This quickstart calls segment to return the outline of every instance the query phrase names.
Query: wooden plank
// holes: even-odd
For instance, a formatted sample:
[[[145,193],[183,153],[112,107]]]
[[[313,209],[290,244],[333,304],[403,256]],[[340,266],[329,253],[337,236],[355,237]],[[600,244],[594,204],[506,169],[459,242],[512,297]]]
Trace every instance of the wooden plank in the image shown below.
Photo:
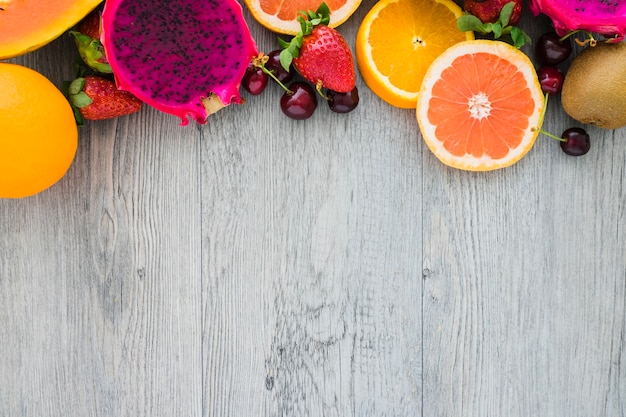
[[[249,98],[247,105],[217,115],[207,126],[202,150],[203,218],[203,253],[205,416],[265,415],[270,416],[378,416],[383,415],[416,416],[421,410],[421,300],[421,182],[416,150],[416,134],[398,136],[392,124],[402,131],[417,132],[413,112],[393,110],[362,87],[362,104],[351,115],[334,115],[322,101],[315,115],[305,122],[288,119],[278,109],[280,90],[273,85],[261,96]],[[272,50],[276,39],[255,26],[260,49]],[[357,24],[346,27],[348,39],[354,39]]]
[[[419,202],[419,182],[409,178],[414,172],[390,162],[391,148],[380,140],[372,144],[344,143],[336,134],[325,140],[305,139],[302,134],[286,138],[277,131],[263,138],[229,136],[223,140],[206,142],[205,161],[220,161],[203,175],[204,192],[204,278],[206,375],[209,415],[233,415],[263,411],[256,408],[266,400],[266,415],[317,415],[325,410],[330,415],[376,415],[399,399],[406,401],[406,416],[419,411],[420,277],[414,273],[419,260],[420,212],[414,208]],[[409,216],[416,224],[390,223],[389,219]],[[269,156],[263,162],[253,157],[257,152]],[[403,325],[415,330],[405,334]],[[406,191],[406,200],[397,198]],[[266,386],[270,392],[257,389]],[[359,166],[352,161],[365,161]]]
[[[424,207],[424,416],[606,416],[625,416],[626,373],[620,363],[626,351],[624,336],[626,332],[626,266],[624,165],[626,161],[625,129],[609,131],[587,127],[593,139],[591,153],[578,159],[566,156],[554,140],[542,135],[530,154],[515,166],[498,172],[475,174],[446,169],[429,153],[424,154],[424,194],[433,197]],[[576,124],[563,113],[556,98],[549,107],[544,129],[559,135],[566,128]],[[529,31],[536,35],[548,29],[547,22],[539,20]]]
[[[208,125],[179,128],[177,119],[148,109],[122,120],[93,124],[82,129],[79,150],[70,172],[52,189],[23,201],[0,200],[0,416],[369,416],[626,416],[626,374],[621,363],[626,351],[626,266],[624,168],[626,162],[625,131],[589,130],[594,139],[591,154],[579,159],[563,155],[554,140],[541,136],[532,152],[517,165],[494,173],[467,173],[444,168],[422,143],[412,111],[391,108],[373,95],[359,78],[361,105],[351,115],[333,115],[322,102],[314,118],[298,123],[280,114],[278,87],[210,117]],[[40,69],[58,83],[71,77],[71,42],[67,37],[16,61]],[[365,0],[355,15],[340,28],[352,46],[358,25],[375,0]],[[558,98],[549,109],[546,129],[556,134],[573,123],[558,109]],[[276,36],[247,17],[261,50],[276,48]],[[546,29],[547,20],[538,18],[527,26],[532,35]]]
[[[196,130],[179,130],[177,122],[148,109],[140,114],[114,121],[91,123],[81,129],[79,149],[70,171],[60,182],[48,190],[29,199],[0,201],[0,247],[1,254],[0,306],[0,415],[5,416],[127,416],[201,415],[200,298],[200,218],[198,149],[199,136]],[[57,84],[71,76],[72,46],[67,39],[60,39],[51,45],[16,61],[40,70]]]

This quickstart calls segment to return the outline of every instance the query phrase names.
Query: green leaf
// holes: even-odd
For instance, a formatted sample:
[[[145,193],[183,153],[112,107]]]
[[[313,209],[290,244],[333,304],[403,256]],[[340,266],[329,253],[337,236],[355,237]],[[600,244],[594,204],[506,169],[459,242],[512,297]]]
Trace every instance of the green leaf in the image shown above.
[[[515,3],[513,2],[509,2],[503,6],[500,12],[499,21],[503,27],[507,26],[509,24],[513,11]]]
[[[85,84],[85,79],[81,77],[77,78],[70,83],[68,87],[68,94],[71,96],[79,94],[82,90]]]
[[[92,103],[94,101],[84,92],[82,91],[78,93],[78,94],[70,96],[70,100],[72,105],[77,108],[82,108],[86,107]]]
[[[532,43],[532,40],[529,35],[528,35],[521,29],[517,27],[512,27],[511,32],[511,36],[513,43],[513,45],[519,49],[523,46],[528,43],[528,44]]]
[[[91,42],[92,38],[79,32],[75,31],[71,31],[67,32],[73,37],[76,43],[79,47],[82,45],[86,46]]]
[[[288,47],[290,43],[280,38],[278,38],[278,44],[281,49],[284,49]]]
[[[457,19],[457,26],[459,30],[463,32],[470,31],[477,31],[481,32],[484,30],[484,26],[481,20],[477,17],[471,14],[464,14]]]
[[[315,12],[317,15],[321,17],[322,24],[328,25],[327,24],[329,23],[330,19],[330,10],[328,6],[325,2],[322,2]]]
[[[75,107],[72,107],[74,115],[75,120],[77,125],[80,126],[84,126],[84,119],[79,109]]]
[[[109,64],[101,61],[104,56],[104,49],[99,39],[95,39],[76,31],[71,31],[67,32],[74,38],[80,56],[86,65],[98,72],[109,74],[113,72]]]
[[[497,39],[501,37],[502,35],[503,29],[499,22],[495,22],[497,23],[492,24],[491,30],[495,39]]]
[[[285,70],[289,70],[290,67],[293,59],[293,55],[291,53],[288,49],[284,49],[280,52],[279,57],[279,59],[282,66]]]

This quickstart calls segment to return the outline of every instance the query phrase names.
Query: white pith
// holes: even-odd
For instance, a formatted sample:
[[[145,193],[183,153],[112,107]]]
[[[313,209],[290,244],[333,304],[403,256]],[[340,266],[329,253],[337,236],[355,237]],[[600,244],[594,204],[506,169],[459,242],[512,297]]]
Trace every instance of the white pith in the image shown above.
[[[420,37],[416,37],[412,40],[412,44],[415,51],[416,50],[420,47],[424,47],[426,46],[426,42],[422,39]]]
[[[488,96],[483,92],[479,92],[479,93],[470,98],[468,102],[468,109],[472,117],[479,120],[489,116],[491,113],[491,103]]]

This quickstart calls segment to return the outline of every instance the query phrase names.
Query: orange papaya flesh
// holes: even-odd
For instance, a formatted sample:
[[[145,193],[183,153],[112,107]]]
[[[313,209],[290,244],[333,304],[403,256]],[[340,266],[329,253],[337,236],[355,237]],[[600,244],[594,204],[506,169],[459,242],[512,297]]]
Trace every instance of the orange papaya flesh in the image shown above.
[[[77,23],[104,0],[0,0],[0,61],[22,55],[40,48],[56,39]]]

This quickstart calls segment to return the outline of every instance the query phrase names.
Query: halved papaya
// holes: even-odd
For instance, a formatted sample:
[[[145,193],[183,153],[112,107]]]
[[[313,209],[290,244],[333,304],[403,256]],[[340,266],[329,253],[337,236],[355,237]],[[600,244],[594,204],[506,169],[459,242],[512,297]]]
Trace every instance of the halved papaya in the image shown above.
[[[77,23],[99,4],[104,0],[0,0],[0,60],[15,57],[35,50],[47,44],[60,36]]]

